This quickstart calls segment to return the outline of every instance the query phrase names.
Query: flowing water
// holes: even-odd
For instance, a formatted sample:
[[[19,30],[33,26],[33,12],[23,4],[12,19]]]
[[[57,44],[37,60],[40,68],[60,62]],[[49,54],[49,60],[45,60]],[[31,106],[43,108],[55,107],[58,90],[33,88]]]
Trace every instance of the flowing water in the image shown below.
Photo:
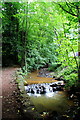
[[[53,111],[62,112],[66,111],[69,107],[70,106],[74,103],[73,102],[69,100],[65,91],[54,91],[54,92],[49,89],[53,89],[50,87],[49,88],[50,84],[57,82],[59,81],[52,79],[54,78],[39,77],[38,76],[38,72],[36,71],[29,74],[29,75],[26,79],[28,83],[29,86],[25,86],[25,90],[27,90],[28,87],[34,88],[32,89],[36,92],[32,93],[27,93],[30,97],[31,100],[35,106],[38,112],[48,112]],[[37,93],[35,87],[37,86],[41,86],[39,85],[46,86],[46,93],[44,94]]]

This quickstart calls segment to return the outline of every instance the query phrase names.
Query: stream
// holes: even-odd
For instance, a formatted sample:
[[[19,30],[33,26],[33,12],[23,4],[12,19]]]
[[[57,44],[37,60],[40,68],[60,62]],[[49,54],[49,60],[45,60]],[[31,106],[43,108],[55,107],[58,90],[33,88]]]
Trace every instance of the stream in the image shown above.
[[[49,112],[54,111],[61,113],[65,112],[69,107],[73,105],[73,103],[70,99],[69,101],[66,91],[64,91],[63,85],[64,87],[64,82],[62,81],[55,80],[54,78],[50,77],[42,77],[42,76],[40,77],[38,73],[40,72],[38,71],[36,71],[31,73],[27,76],[29,77],[26,77],[26,80],[28,84],[29,85],[25,86],[25,89],[27,93],[30,97],[31,101],[32,101],[36,108],[39,113],[45,112]]]

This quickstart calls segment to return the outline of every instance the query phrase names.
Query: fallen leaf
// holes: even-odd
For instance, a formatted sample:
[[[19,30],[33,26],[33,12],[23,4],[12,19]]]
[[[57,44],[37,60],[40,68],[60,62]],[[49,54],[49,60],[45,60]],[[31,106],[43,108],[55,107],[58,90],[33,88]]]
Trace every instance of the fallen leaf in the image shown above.
[[[69,116],[67,115],[62,115],[65,117],[69,118]]]
[[[34,110],[34,108],[31,109]]]

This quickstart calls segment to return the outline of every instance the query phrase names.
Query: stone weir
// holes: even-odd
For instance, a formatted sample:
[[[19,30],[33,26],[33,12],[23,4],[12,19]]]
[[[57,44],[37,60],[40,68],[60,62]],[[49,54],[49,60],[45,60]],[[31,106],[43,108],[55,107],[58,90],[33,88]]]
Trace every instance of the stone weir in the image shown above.
[[[65,84],[64,83],[63,81],[56,81],[58,82],[49,83],[45,83],[33,84],[25,86],[25,89],[29,96],[30,95],[34,95],[32,94],[36,95],[43,94],[47,94],[48,92],[48,94],[58,91],[63,91],[64,89]]]

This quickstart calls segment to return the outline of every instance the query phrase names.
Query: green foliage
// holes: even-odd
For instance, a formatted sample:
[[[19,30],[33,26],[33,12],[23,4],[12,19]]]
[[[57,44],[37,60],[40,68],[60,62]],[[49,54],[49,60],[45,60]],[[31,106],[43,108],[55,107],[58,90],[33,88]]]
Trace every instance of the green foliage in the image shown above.
[[[72,66],[67,66],[65,67],[61,65],[61,66],[56,69],[56,76],[59,77],[63,78],[66,82],[66,84],[65,88],[67,88],[71,87],[71,86],[76,84],[78,80],[78,77],[76,64],[72,64]]]
[[[72,67],[65,67],[67,68],[63,68],[59,74],[58,76],[63,76],[64,77],[71,74],[71,73],[76,72],[77,72],[77,69]]]
[[[50,71],[54,71],[60,66],[62,65],[60,64],[56,62],[57,63],[54,63],[50,64],[49,68],[47,69]]]
[[[77,73],[71,73],[71,74],[66,76],[66,74],[64,78],[65,78],[67,83],[65,87],[68,88],[66,87],[71,87],[71,86],[76,84],[78,80],[78,76]]]
[[[75,16],[71,14],[66,14],[64,10],[57,4],[59,3],[50,2],[26,2],[26,4],[22,2],[4,2],[2,5],[2,14],[0,14],[0,15],[3,19],[2,29],[3,41],[3,65],[7,63],[8,64],[10,64],[10,60],[17,64],[20,64],[25,74],[29,71],[34,71],[32,70],[38,69],[45,66],[46,64],[50,65],[49,69],[47,70],[53,71],[55,70],[58,77],[63,76],[63,78],[67,80],[69,84],[70,85],[74,83],[75,83],[75,76],[76,76],[74,71],[77,71],[78,65],[78,60],[74,53],[78,51],[77,44],[78,33],[77,30],[78,18]],[[60,3],[64,8],[65,5],[65,9],[68,10],[76,15],[77,11],[75,6],[79,4],[77,3],[71,3],[64,2]],[[59,68],[59,63],[63,64]],[[73,56],[69,54],[73,52]]]

